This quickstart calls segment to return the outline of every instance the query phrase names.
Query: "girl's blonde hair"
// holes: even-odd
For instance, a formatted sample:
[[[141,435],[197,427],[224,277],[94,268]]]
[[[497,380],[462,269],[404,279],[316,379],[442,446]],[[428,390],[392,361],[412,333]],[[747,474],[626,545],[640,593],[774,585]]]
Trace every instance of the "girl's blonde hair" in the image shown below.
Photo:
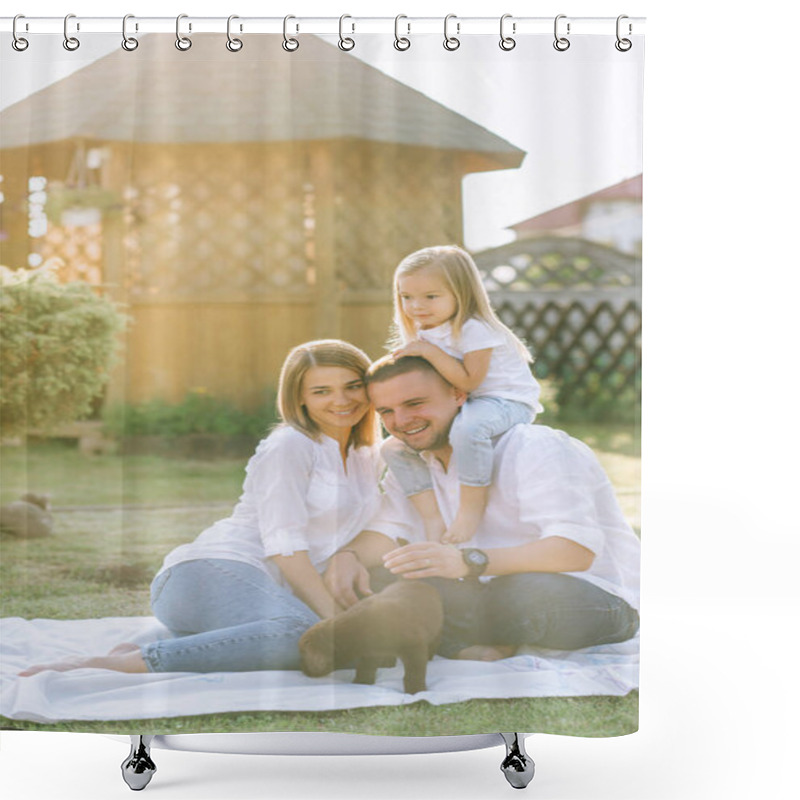
[[[429,247],[417,251],[404,258],[397,267],[394,277],[394,322],[389,347],[395,349],[418,337],[415,323],[403,310],[399,288],[400,278],[425,270],[430,270],[442,278],[456,300],[456,313],[451,321],[454,339],[458,340],[464,323],[471,318],[480,319],[507,338],[508,342],[526,362],[532,362],[532,355],[526,346],[497,316],[492,306],[476,265],[469,253],[455,245]]]
[[[277,404],[279,414],[284,424],[293,427],[316,441],[320,438],[320,427],[310,418],[302,401],[302,388],[303,378],[310,368],[316,366],[328,366],[341,367],[351,370],[364,380],[371,361],[363,351],[344,341],[333,339],[312,341],[298,346],[290,351],[283,364],[279,380]],[[349,443],[356,447],[373,445],[379,438],[379,421],[371,405],[362,419],[353,427]]]

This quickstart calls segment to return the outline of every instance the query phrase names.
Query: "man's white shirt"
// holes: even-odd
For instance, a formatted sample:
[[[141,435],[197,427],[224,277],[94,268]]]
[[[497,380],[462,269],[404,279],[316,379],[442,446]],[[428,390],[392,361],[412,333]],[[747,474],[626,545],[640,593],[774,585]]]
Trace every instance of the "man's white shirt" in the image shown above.
[[[623,515],[608,477],[589,447],[561,431],[537,424],[520,424],[494,439],[494,464],[489,498],[485,515],[473,539],[464,545],[484,549],[512,547],[555,536],[574,541],[592,551],[596,556],[590,569],[572,574],[624,599],[636,609],[639,603],[640,542]],[[425,540],[421,520],[394,477],[389,472],[385,479],[381,509],[368,525],[367,529],[412,542]],[[431,453],[421,453],[431,470],[436,497],[445,523],[450,525],[458,508],[459,486],[454,455],[447,471]]]

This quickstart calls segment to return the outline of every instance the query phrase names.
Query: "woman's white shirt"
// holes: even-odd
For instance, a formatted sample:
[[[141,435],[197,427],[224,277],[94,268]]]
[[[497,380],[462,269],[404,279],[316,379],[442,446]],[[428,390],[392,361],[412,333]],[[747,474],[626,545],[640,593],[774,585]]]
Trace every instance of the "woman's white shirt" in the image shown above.
[[[219,521],[204,531],[191,543],[180,546],[167,555],[161,571],[184,561],[205,558],[219,558],[243,561],[280,577],[280,571],[273,565],[268,565],[264,559],[277,555],[289,556],[299,551],[307,551],[312,564],[320,572],[324,571],[329,558],[364,529],[380,505],[379,481],[382,468],[378,444],[369,447],[349,448],[345,470],[338,442],[322,434],[318,442],[290,426],[282,426],[261,441],[247,465],[242,494],[230,517]]]

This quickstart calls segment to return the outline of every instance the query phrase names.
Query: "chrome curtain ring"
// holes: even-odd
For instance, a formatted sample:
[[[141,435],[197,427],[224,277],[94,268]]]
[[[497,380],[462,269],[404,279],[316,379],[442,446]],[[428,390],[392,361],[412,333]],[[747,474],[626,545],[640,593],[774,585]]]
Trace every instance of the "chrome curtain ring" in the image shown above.
[[[179,14],[176,20],[176,40],[175,45],[178,50],[182,51],[186,51],[190,49],[192,45],[192,41],[189,37],[181,35],[180,26],[181,20],[188,18],[188,14]],[[191,23],[188,28],[191,32]]]
[[[338,45],[341,50],[346,51],[352,50],[355,46],[355,41],[350,37],[344,37],[343,32],[343,24],[346,19],[352,19],[351,15],[345,14],[340,17],[339,22],[339,38]],[[351,23],[353,34],[355,31],[355,24]]]
[[[68,26],[70,19],[74,19],[77,15],[73,14],[67,14],[64,19],[64,36],[63,47],[67,50],[72,52],[78,49],[80,45],[80,41],[75,37],[69,35]],[[77,30],[79,30],[79,26],[77,26]]]
[[[290,52],[294,52],[299,48],[300,44],[299,40],[296,38],[288,36],[288,24],[289,20],[293,20],[297,18],[292,15],[288,15],[284,18],[283,29],[283,39],[282,46],[285,51]]]
[[[560,14],[555,17],[554,26],[554,34],[555,40],[553,44],[554,48],[560,52],[563,52],[569,49],[571,42],[564,36],[559,36],[559,20],[568,18],[564,14]],[[570,31],[570,23],[567,21],[566,30],[566,34],[569,35]]]
[[[238,15],[232,15],[228,17],[227,24],[227,35],[226,48],[231,52],[239,52],[243,47],[243,41],[238,38],[232,37],[231,28],[231,24],[234,19],[239,19]]]
[[[458,49],[461,43],[457,36],[449,36],[449,23],[451,19],[457,19],[456,14],[449,14],[445,17],[444,24],[444,38],[443,47],[449,51],[454,51]],[[456,34],[460,33],[460,23],[456,22]]]
[[[135,19],[134,15],[128,14],[124,16],[122,26],[122,43],[121,45],[123,49],[130,52],[136,50],[139,45],[138,39],[127,35],[127,24],[129,19]]]
[[[402,38],[399,34],[399,23],[401,19],[407,19],[407,15],[398,15],[395,19],[394,31],[395,35],[394,46],[398,51],[407,51],[411,46],[411,42],[408,36]],[[407,34],[410,34],[410,23],[406,23],[407,27]]]
[[[12,26],[12,48],[19,52],[25,51],[29,47],[29,42],[26,38],[18,36],[17,29],[18,20],[27,18],[22,14],[14,16]]]
[[[632,42],[630,39],[621,37],[621,21],[630,18],[626,15],[620,15],[616,21],[616,37],[615,48],[621,52],[628,52],[632,47]],[[628,22],[628,34],[632,34],[632,25]]]
[[[505,23],[507,19],[512,19],[512,14],[504,14],[500,20],[500,39],[499,46],[502,50],[507,51],[513,50],[516,46],[516,42],[514,38],[505,35]],[[515,23],[512,23],[512,33],[516,33],[516,27]]]

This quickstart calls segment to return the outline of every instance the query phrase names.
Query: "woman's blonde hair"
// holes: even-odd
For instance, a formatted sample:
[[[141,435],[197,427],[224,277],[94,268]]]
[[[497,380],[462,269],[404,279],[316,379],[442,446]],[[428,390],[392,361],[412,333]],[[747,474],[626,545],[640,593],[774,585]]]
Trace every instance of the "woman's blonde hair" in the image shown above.
[[[417,251],[404,258],[396,269],[394,277],[394,321],[389,346],[393,350],[418,337],[414,321],[403,310],[399,288],[399,279],[428,269],[442,278],[456,300],[456,313],[451,321],[454,339],[458,340],[464,323],[471,318],[480,319],[507,338],[509,345],[516,349],[521,357],[529,363],[534,359],[526,346],[497,316],[492,306],[476,265],[469,253],[455,245],[429,247]]]
[[[351,370],[363,379],[371,362],[365,353],[349,343],[334,339],[312,341],[295,347],[288,354],[282,367],[279,380],[277,404],[279,413],[284,424],[291,426],[318,442],[321,431],[319,427],[310,417],[302,401],[302,388],[303,378],[310,368],[316,366],[328,366],[341,367]],[[379,438],[379,421],[371,405],[362,419],[353,427],[349,443],[356,447],[373,445]]]

